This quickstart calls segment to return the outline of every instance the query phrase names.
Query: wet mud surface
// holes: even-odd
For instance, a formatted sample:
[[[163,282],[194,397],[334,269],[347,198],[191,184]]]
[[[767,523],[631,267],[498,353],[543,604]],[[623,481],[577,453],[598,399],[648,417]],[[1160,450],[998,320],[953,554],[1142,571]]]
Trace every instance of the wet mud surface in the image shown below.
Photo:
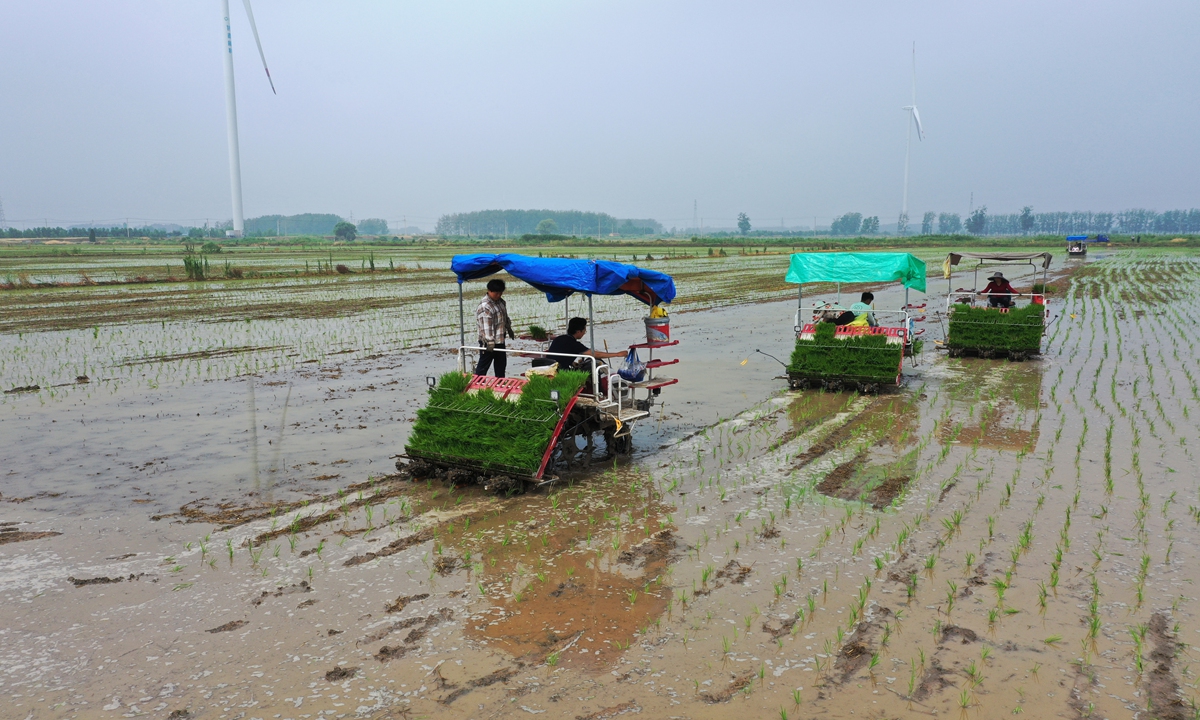
[[[781,350],[793,306],[786,302],[678,315],[681,384],[637,431],[634,459],[600,466],[541,492],[506,497],[397,472],[392,463],[429,375],[453,361],[432,351],[161,389],[150,396],[93,396],[15,409],[0,421],[25,449],[4,459],[5,496],[0,508],[0,682],[14,717],[479,717],[785,717],[1191,717],[1196,679],[1189,637],[1195,634],[1200,481],[1194,471],[1197,353],[1183,328],[1200,319],[1194,287],[1200,263],[1116,255],[1074,278],[1053,302],[1043,358],[1028,362],[946,357],[931,346],[899,392],[876,396],[785,390],[778,369],[759,357],[741,365],[755,345]],[[1173,284],[1166,315],[1144,312],[1149,299],[1122,290],[1144,279]],[[54,463],[41,456],[59,437],[71,437]],[[52,533],[15,542],[6,535]]]

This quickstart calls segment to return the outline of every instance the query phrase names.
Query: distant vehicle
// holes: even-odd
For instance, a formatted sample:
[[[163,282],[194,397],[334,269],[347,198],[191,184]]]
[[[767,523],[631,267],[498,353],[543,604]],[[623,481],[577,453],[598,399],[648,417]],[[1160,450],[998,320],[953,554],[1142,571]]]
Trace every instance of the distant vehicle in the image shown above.
[[[1090,237],[1086,235],[1074,235],[1066,237],[1068,256],[1081,257],[1087,255],[1087,243],[1099,242],[1106,243],[1110,241],[1107,235],[1100,234]]]

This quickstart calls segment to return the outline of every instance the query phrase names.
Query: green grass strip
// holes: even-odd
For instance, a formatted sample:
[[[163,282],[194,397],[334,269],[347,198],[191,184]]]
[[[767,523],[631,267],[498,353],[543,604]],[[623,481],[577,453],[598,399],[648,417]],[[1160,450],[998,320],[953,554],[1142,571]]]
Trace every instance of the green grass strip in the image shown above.
[[[888,343],[888,337],[881,335],[863,335],[835,338],[836,325],[823,322],[816,325],[813,340],[797,339],[788,368],[789,374],[810,378],[892,384],[896,382],[903,351],[901,343]]]
[[[467,394],[465,390],[470,382],[470,376],[455,372],[444,374],[436,387],[431,389],[428,405],[417,412],[417,419],[405,449],[411,455],[472,464],[489,470],[532,473],[537,471],[562,411],[569,400],[590,378],[587,372],[561,371],[553,379],[537,375],[529,379],[516,402],[497,397],[490,389]],[[552,390],[559,391],[558,406],[549,398]]]
[[[950,315],[947,347],[968,350],[993,350],[1039,352],[1044,328],[1044,305],[1033,304],[1003,312],[996,309],[955,304]]]

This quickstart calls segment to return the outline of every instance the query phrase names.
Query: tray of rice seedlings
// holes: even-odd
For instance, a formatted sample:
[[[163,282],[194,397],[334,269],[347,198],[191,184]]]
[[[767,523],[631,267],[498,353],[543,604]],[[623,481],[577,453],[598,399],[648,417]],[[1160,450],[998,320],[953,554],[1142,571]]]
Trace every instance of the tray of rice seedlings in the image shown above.
[[[570,410],[579,391],[590,378],[587,372],[561,371],[554,377],[535,375],[526,380],[519,378],[504,379],[503,389],[471,387],[489,380],[498,386],[497,379],[452,372],[444,374],[431,389],[427,406],[417,411],[417,418],[405,449],[408,458],[439,465],[530,479],[541,479],[549,453],[562,427],[562,419]]]
[[[788,366],[789,385],[794,389],[818,385],[827,389],[839,389],[843,387],[856,387],[865,392],[875,392],[884,388],[893,388],[899,385],[904,344],[901,339],[884,334],[837,334],[838,327],[831,322],[816,323],[812,333],[803,333],[798,338]]]
[[[1045,307],[1040,304],[1031,304],[1023,307],[1007,309],[976,307],[964,304],[956,304],[951,307],[946,344],[951,356],[961,356],[968,353],[986,357],[1005,356],[1013,360],[1023,360],[1040,352],[1041,341],[1044,331]]]

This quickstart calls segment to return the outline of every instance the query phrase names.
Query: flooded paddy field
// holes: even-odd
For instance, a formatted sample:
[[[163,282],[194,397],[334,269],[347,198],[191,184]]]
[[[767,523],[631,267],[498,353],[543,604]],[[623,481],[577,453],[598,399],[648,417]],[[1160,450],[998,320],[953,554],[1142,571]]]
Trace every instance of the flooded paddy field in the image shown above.
[[[795,300],[783,282],[784,256],[733,258],[749,289],[744,299],[723,285],[721,260],[662,261],[681,286],[673,322],[680,382],[636,431],[634,458],[568,477],[548,491],[505,497],[398,474],[392,463],[424,398],[425,377],[451,368],[452,285],[443,269],[426,281],[444,295],[325,317],[251,317],[253,288],[203,321],[162,316],[5,333],[3,388],[40,387],[3,396],[0,506],[0,683],[12,717],[314,718],[489,717],[756,717],[1194,717],[1200,488],[1194,465],[1197,294],[1200,256],[1145,252],[1094,258],[1058,281],[1041,358],[1026,362],[947,357],[929,341],[899,392],[876,396],[786,390],[781,367],[755,350],[786,358]],[[640,308],[607,299],[596,335],[621,348],[641,335]],[[937,341],[945,282],[931,278],[926,339]],[[523,322],[546,308],[536,295],[514,293],[514,317]],[[18,290],[65,303],[75,288]],[[902,296],[893,287],[877,292],[877,308],[895,307]],[[273,348],[220,355],[220,348]]]

